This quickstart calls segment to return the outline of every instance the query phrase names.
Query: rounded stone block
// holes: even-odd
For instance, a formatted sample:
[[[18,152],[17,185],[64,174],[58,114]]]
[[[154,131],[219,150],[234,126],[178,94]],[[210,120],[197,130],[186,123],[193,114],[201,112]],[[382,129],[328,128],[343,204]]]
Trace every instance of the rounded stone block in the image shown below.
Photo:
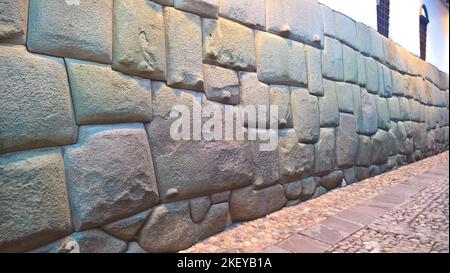
[[[28,12],[29,0],[17,0],[13,1],[9,0],[0,0],[0,42],[4,42],[18,44],[25,44],[26,40],[28,17]]]

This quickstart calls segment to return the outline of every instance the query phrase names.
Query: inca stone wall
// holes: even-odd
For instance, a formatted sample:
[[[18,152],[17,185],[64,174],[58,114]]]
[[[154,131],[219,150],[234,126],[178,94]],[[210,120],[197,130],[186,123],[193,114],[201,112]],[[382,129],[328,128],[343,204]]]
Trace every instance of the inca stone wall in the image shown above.
[[[366,26],[311,0],[65,0],[0,0],[0,252],[53,252],[62,250],[66,241],[75,240],[83,252],[172,252],[187,248],[202,239],[222,231],[233,223],[254,219],[320,195],[335,188],[368,178],[448,149],[449,131],[449,77]],[[202,105],[215,104],[227,109],[226,105],[279,105],[280,112],[277,150],[270,152],[258,151],[255,140],[174,141],[169,134],[171,106],[179,104],[193,108],[192,101]]]

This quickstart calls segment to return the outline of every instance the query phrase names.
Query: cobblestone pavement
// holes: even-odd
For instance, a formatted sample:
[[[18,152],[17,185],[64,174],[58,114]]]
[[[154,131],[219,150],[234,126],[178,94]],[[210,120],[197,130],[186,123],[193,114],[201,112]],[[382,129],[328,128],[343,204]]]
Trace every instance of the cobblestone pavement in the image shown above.
[[[449,154],[446,152],[381,175],[335,190],[317,198],[292,207],[288,207],[257,220],[233,225],[225,231],[207,239],[182,252],[223,252],[227,253],[258,252],[449,252],[449,193],[448,164]]]

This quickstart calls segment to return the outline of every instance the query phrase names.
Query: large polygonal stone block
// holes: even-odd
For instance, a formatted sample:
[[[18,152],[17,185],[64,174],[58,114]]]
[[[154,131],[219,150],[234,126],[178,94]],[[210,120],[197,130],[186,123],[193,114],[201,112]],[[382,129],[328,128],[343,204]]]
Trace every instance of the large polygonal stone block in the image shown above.
[[[204,67],[205,89],[206,96],[209,100],[234,105],[239,104],[239,81],[237,73],[235,71],[217,66],[207,65],[205,63]]]
[[[77,136],[77,127],[75,121],[67,76],[63,59],[32,54],[28,53],[24,46],[0,46],[0,122],[0,153],[3,153],[28,149],[69,144],[76,142]]]
[[[170,7],[164,7],[164,17],[166,34],[167,62],[167,84],[170,86],[195,90],[203,90],[203,86],[204,82],[203,77],[202,48],[201,18],[196,15],[180,11]]]
[[[331,37],[336,37],[334,11],[329,8],[328,6],[321,4],[320,5],[322,15],[324,31],[324,34]]]
[[[308,83],[308,88],[311,94],[318,96],[322,96],[324,92],[323,88],[322,73],[322,51],[314,47],[305,44],[305,52],[307,69]]]
[[[80,128],[80,135],[78,143],[64,148],[64,156],[69,194],[71,202],[75,229],[78,231],[102,225],[125,217],[147,209],[159,202],[158,191],[153,166],[152,158],[147,140],[147,136],[142,124],[122,124],[118,125],[84,126]]]
[[[29,10],[29,27],[27,44],[30,51],[44,54],[81,59],[104,63],[112,63],[113,4],[113,0],[83,1],[79,1],[80,5],[70,5],[65,1],[47,1],[31,0]]]
[[[294,40],[318,47],[322,47],[323,43],[323,26],[321,10],[319,3],[313,0],[266,0],[266,15],[267,29],[269,32],[276,33]]]
[[[298,137],[298,141],[302,143],[314,143],[318,140],[320,132],[320,113],[318,101],[317,97],[310,95],[307,89],[295,87],[291,87],[291,102],[293,117],[293,126],[296,132]]]
[[[8,0],[0,0],[0,41],[5,42],[19,44],[24,44],[26,41],[27,28],[29,0],[18,0],[14,1]]]
[[[356,27],[355,21],[343,14],[338,12],[334,12],[334,17],[336,36],[340,41],[350,46],[355,49],[358,49],[358,45]]]
[[[399,99],[400,112],[400,116],[402,120],[409,120],[410,118],[410,107],[408,98],[402,97],[397,98]]]
[[[174,0],[174,7],[180,10],[181,10],[195,14],[196,14],[203,17],[210,18],[217,18],[218,16],[219,4],[219,0]]]
[[[336,188],[340,186],[342,183],[343,178],[344,180],[344,174],[342,170],[335,170],[329,174],[320,178],[320,186],[321,186],[327,190],[331,190]]]
[[[315,145],[315,174],[320,176],[321,175],[325,175],[331,172],[334,168],[336,163],[335,150],[336,141],[335,140],[335,128],[320,128],[320,136],[319,140]]]
[[[356,51],[348,46],[346,45],[342,45],[343,54],[343,58],[344,80],[347,82],[358,84],[358,67]]]
[[[162,6],[147,0],[114,0],[114,19],[113,68],[126,73],[156,80],[165,80],[166,76],[166,52],[164,19]]]
[[[378,128],[385,130],[389,130],[391,121],[389,112],[388,105],[386,98],[378,97],[376,99],[377,116],[378,124]]]
[[[338,167],[343,168],[347,168],[353,166],[355,162],[356,157],[358,150],[358,136],[356,130],[356,119],[353,115],[349,114],[341,113],[340,118],[339,126],[336,130],[336,162]]]
[[[397,97],[392,97],[387,99],[388,107],[391,120],[396,122],[401,120],[400,107],[399,101]]]
[[[256,140],[250,140],[250,145],[254,167],[254,175],[253,188],[258,189],[263,188],[274,185],[279,179],[278,164],[278,145],[274,144],[275,146],[273,150],[267,151],[261,149],[261,145],[264,143],[268,143],[269,139],[277,139],[278,131],[274,130],[256,129],[249,129],[249,134],[254,133],[256,136]]]
[[[0,155],[0,252],[21,252],[26,251],[60,238],[72,232],[69,202],[67,192],[64,170],[64,164],[60,148],[52,148]]]
[[[336,93],[335,82],[324,79],[324,96],[318,98],[319,103],[320,117],[320,127],[335,127],[339,125],[339,116],[338,99]],[[352,103],[353,106],[353,100]]]
[[[381,74],[379,76],[379,96],[384,97],[391,97],[392,95],[392,83],[391,70],[387,67],[383,65],[380,65],[381,71],[380,69]],[[382,78],[382,83],[381,81]]]
[[[378,130],[376,134],[372,137],[371,161],[371,164],[381,165],[386,163],[390,152],[389,147],[387,144],[388,140],[388,134],[386,131],[382,130]]]
[[[368,93],[365,89],[361,89],[361,111],[358,116],[357,129],[358,133],[366,135],[372,135],[377,132],[378,124],[377,113],[376,100],[376,96]]]
[[[240,0],[221,0],[220,5],[219,12],[220,16],[231,20],[239,22],[252,28],[263,30],[265,29],[265,5],[264,1],[258,0],[248,0],[244,1]]]
[[[364,166],[368,167],[371,163],[371,153],[372,141],[371,137],[366,136],[362,135],[359,135],[358,142],[358,152],[356,158],[356,162],[357,166]]]
[[[232,191],[229,202],[230,206],[230,212],[233,222],[245,221],[259,218],[282,208],[287,200],[284,191],[283,186],[279,185],[274,185],[274,186],[259,190],[255,190],[251,187],[247,187]]]
[[[370,93],[377,94],[378,92],[378,85],[379,83],[378,76],[379,78],[378,69],[379,64],[373,59],[369,57],[362,57],[365,59],[366,65],[366,88]]]
[[[238,70],[255,71],[256,67],[256,59],[254,35],[254,31],[251,29],[229,20],[219,18],[218,20],[212,19],[203,19],[202,29],[204,38],[203,43],[203,59],[210,63],[232,68]]]
[[[376,59],[381,62],[384,62],[384,57],[383,46],[382,35],[372,28],[369,27],[370,41],[371,41],[370,46],[370,55]]]
[[[149,80],[129,76],[112,70],[109,66],[71,59],[66,59],[67,66],[77,121],[79,125],[137,122],[146,122],[150,121],[152,117],[151,106],[151,81]]]
[[[367,81],[366,74],[367,74],[366,69],[366,65],[364,56],[360,53],[358,52],[356,53],[357,57],[357,61],[358,79],[358,84],[361,86],[366,86]]]
[[[394,70],[391,71],[392,81],[392,94],[394,95],[403,96],[405,93],[406,86],[405,85],[405,81],[403,75],[398,72]]]
[[[264,83],[260,82],[256,73],[248,72],[239,72],[240,92],[240,106],[245,107],[249,106],[253,106],[256,111],[257,115],[257,120],[262,122],[265,117],[266,123],[269,124],[269,120],[270,108],[270,90],[269,86]],[[258,124],[253,124],[247,119],[245,119],[244,122],[246,126],[250,127],[254,127]],[[266,116],[259,116],[258,114],[264,107],[265,105],[266,111]]]
[[[278,120],[278,128],[292,128],[293,126],[292,114],[290,98],[290,90],[289,86],[277,85],[270,85],[270,105],[278,106],[278,112],[277,116],[273,116],[274,119]],[[272,116],[272,111],[271,114]]]
[[[215,204],[211,206],[206,215],[204,220],[200,223],[195,223],[195,231],[197,240],[202,240],[213,235],[218,233],[222,231],[232,223],[231,218],[229,212],[229,207],[228,203],[222,203],[218,204]]]
[[[325,36],[324,48],[322,58],[322,73],[324,77],[339,81],[345,80],[344,79],[343,60],[342,47],[341,43],[337,40]]]
[[[258,77],[260,81],[272,84],[282,84],[298,86],[303,86],[307,84],[307,75],[304,45],[300,43],[277,36],[269,33],[258,31],[256,35],[256,47],[257,65]]]
[[[354,102],[353,93],[360,89],[359,86],[350,84],[343,82],[336,82],[336,92],[338,101],[339,111],[341,112],[354,114]]]
[[[366,55],[369,55],[371,50],[371,38],[370,31],[368,26],[360,22],[356,22],[356,33],[358,44],[358,48],[360,52]]]

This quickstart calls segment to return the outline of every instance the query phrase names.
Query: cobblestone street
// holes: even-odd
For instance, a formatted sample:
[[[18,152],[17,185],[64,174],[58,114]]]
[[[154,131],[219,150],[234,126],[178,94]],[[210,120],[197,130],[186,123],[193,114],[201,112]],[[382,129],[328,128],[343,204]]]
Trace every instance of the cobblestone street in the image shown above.
[[[385,252],[449,252],[449,184],[448,151],[441,154],[343,188],[331,192],[313,200],[294,206],[285,208],[264,218],[234,225],[225,231],[193,246],[184,252],[229,252],[233,253],[252,252],[370,252],[374,253]]]

